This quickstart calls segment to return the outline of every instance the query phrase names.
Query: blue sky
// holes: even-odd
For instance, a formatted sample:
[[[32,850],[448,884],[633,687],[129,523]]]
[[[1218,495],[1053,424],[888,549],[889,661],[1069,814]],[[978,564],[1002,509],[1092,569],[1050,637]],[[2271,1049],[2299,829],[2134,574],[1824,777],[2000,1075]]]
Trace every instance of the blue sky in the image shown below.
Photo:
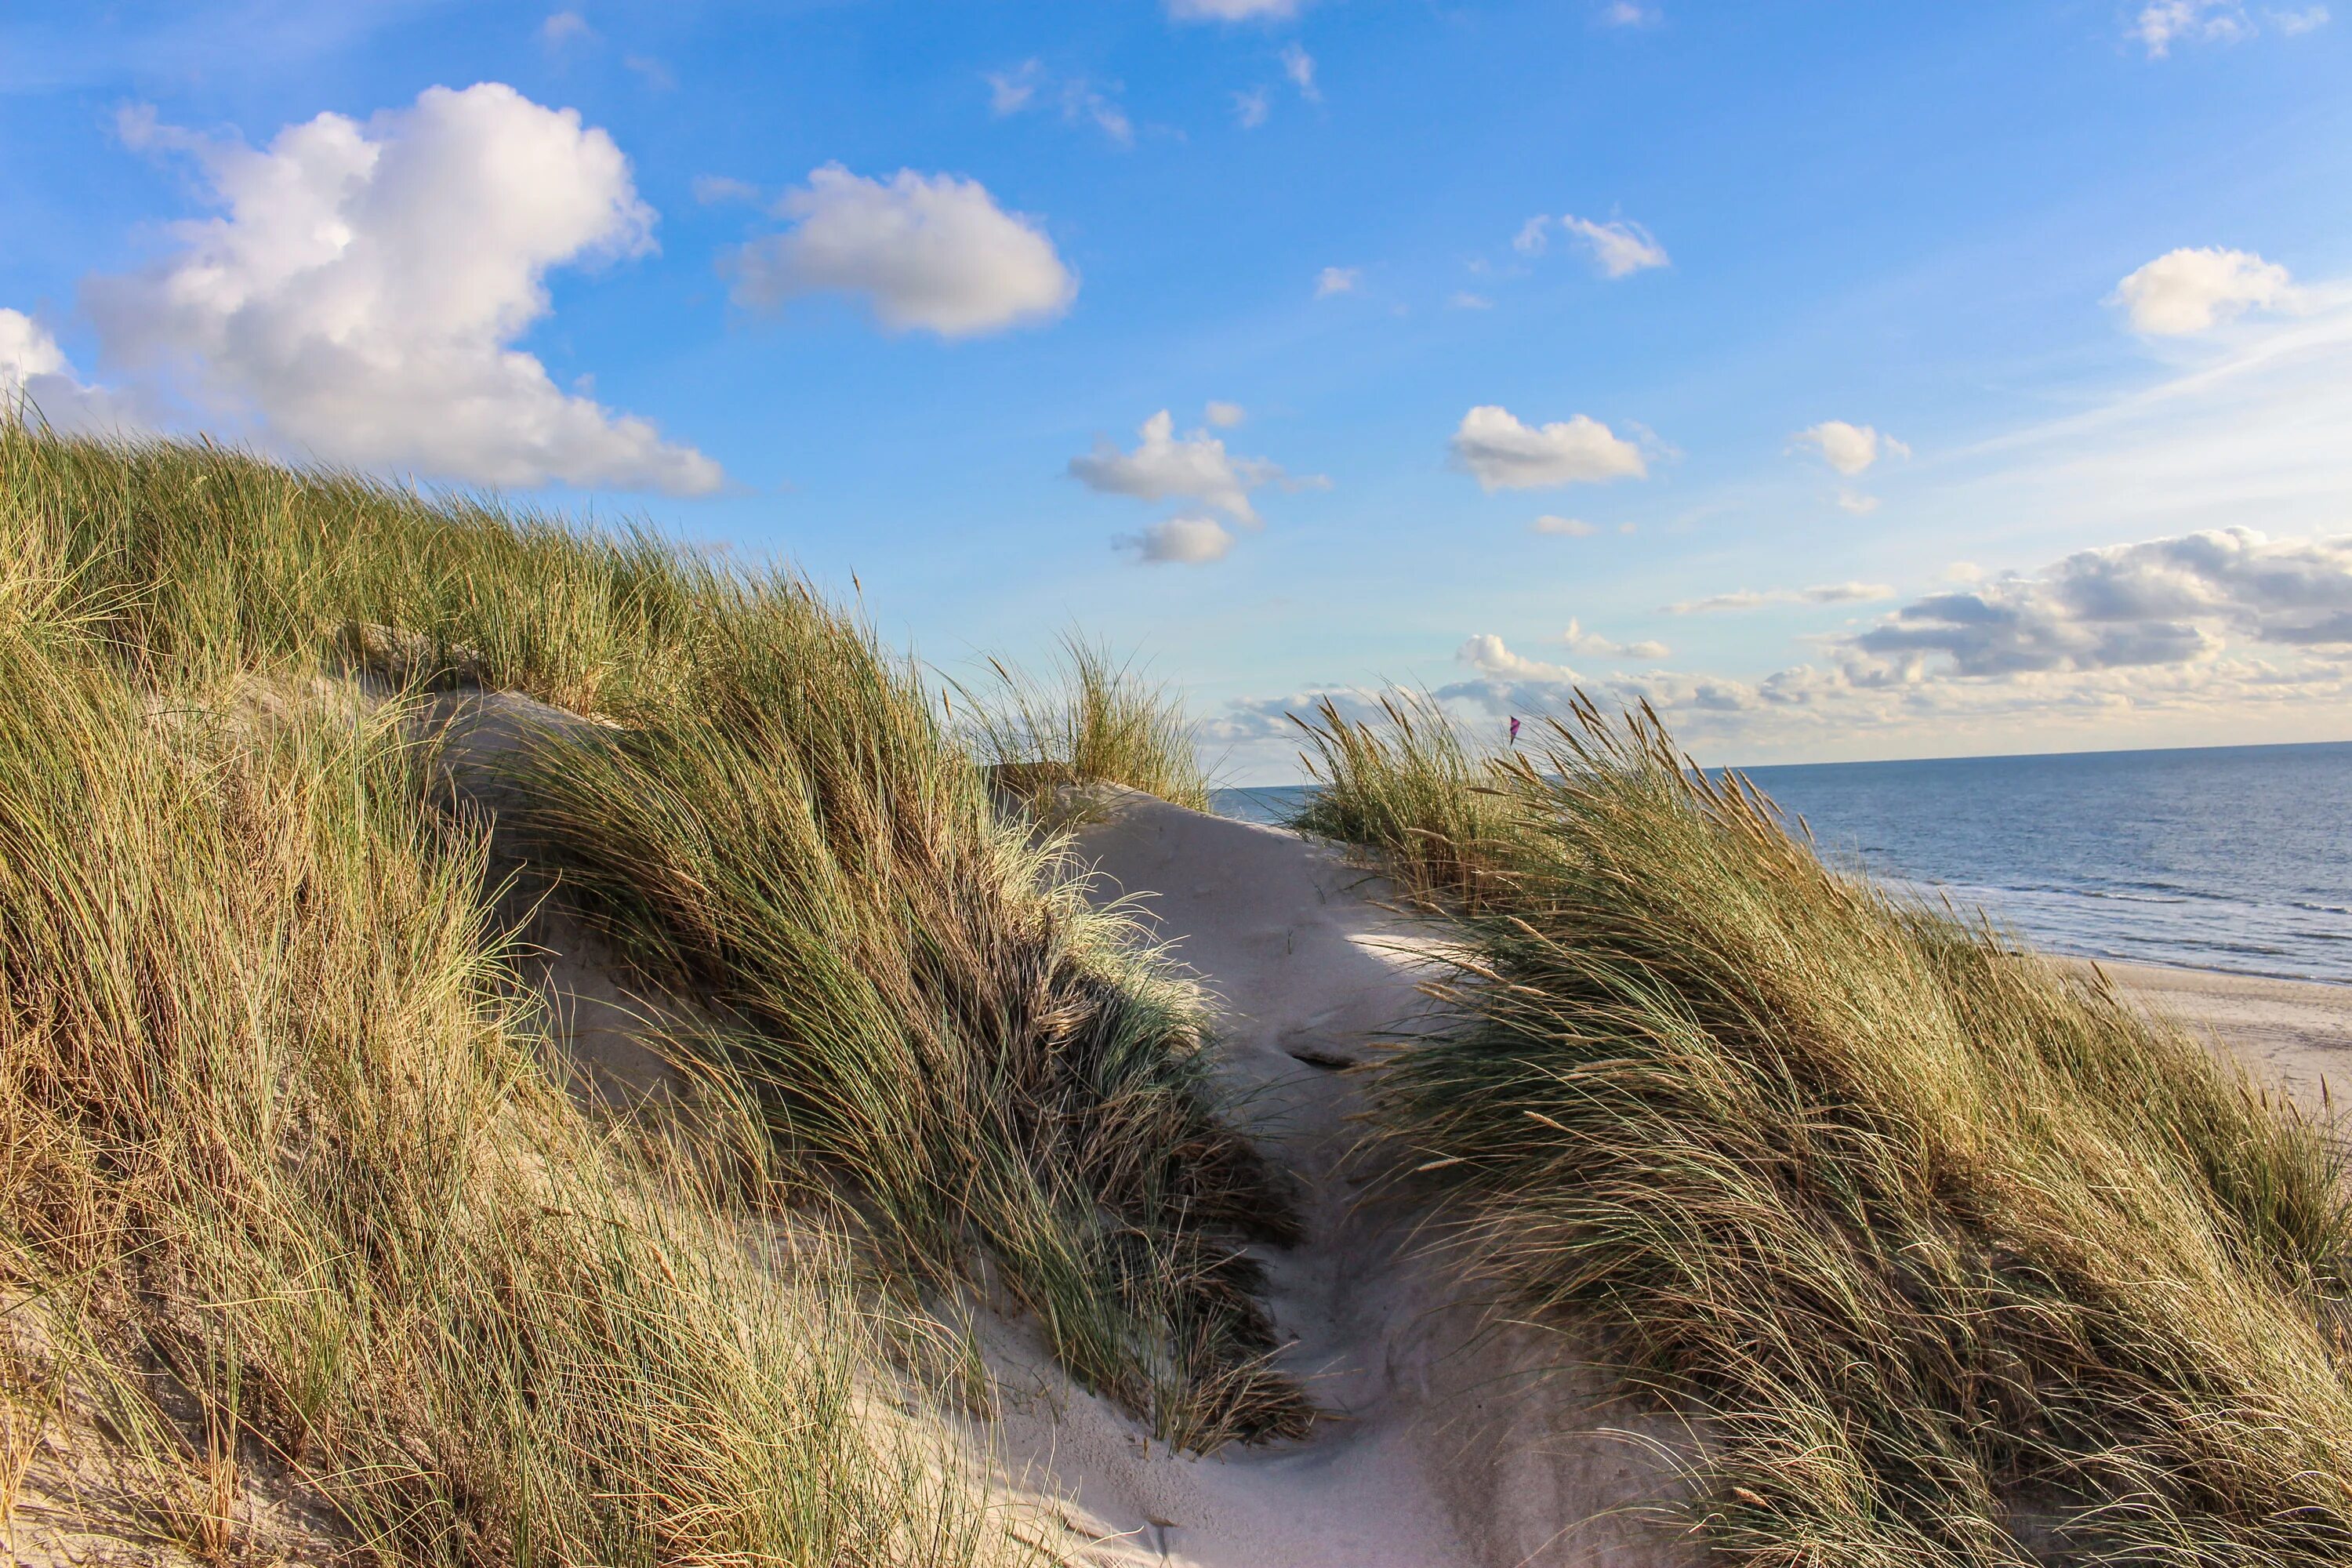
[[[0,11],[0,373],[61,424],[217,429],[270,449],[534,496],[796,562],[829,589],[856,579],[884,631],[952,674],[985,649],[1032,659],[1076,624],[1180,683],[1235,781],[1286,777],[1280,715],[1317,693],[1412,682],[1483,726],[1590,691],[1654,700],[1708,762],[2347,737],[2352,706],[2352,16],[2215,0],[1921,5],[1376,0],[1090,0],[1063,4],[293,5],[249,2]]]

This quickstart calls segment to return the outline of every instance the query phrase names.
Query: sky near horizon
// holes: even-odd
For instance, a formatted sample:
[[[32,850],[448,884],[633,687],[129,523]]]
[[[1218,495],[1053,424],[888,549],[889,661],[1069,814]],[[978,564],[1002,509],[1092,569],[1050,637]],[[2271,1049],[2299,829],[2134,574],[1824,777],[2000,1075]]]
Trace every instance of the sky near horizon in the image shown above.
[[[134,3],[0,10],[0,381],[62,426],[212,431],[278,453],[518,496],[798,566],[950,677],[993,652],[1036,663],[1075,626],[1181,688],[1227,783],[1293,777],[1285,712],[1395,682],[1428,689],[1475,726],[1595,699],[1652,701],[1702,761],[1740,763],[2352,738],[2352,14],[2214,0],[1908,5],[1671,0],[812,0],[778,4]]]

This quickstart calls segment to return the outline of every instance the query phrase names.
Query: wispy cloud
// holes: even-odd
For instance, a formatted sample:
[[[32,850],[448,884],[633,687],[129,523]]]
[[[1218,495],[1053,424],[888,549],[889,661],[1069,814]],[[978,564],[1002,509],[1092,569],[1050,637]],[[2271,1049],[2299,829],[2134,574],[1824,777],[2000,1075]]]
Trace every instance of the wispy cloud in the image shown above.
[[[1304,100],[1311,103],[1322,102],[1322,94],[1318,84],[1316,62],[1305,48],[1295,42],[1285,46],[1280,54],[1280,59],[1286,75]]]
[[[1232,22],[1285,20],[1294,17],[1302,10],[1307,0],[1167,0],[1167,12],[1173,20],[1192,22]]]
[[[593,40],[598,35],[578,10],[563,9],[551,14],[542,20],[537,30],[537,36],[543,47],[558,49],[571,44]]]
[[[1643,226],[1622,220],[1602,223],[1570,216],[1561,218],[1562,226],[1584,244],[1603,275],[1614,280],[1639,271],[1670,266],[1670,260],[1664,249]]]
[[[1361,282],[1360,268],[1337,266],[1327,266],[1318,273],[1313,292],[1318,299],[1356,292]]]
[[[1057,105],[1061,120],[1067,124],[1090,124],[1121,147],[1132,145],[1135,136],[1133,122],[1118,100],[1118,85],[1097,83],[1084,76],[1056,78],[1039,59],[1032,58],[1009,69],[984,73],[992,115],[1004,119],[1035,108]]]
[[[678,81],[672,68],[659,58],[646,55],[634,54],[624,57],[623,66],[636,76],[651,91],[665,92],[675,89]]]
[[[1896,590],[1889,585],[1851,581],[1788,589],[1764,590],[1738,590],[1662,606],[1662,613],[1681,616],[1748,610],[1781,605],[1831,605],[1887,600],[1895,596]]]
[[[1584,520],[1551,514],[1537,516],[1528,525],[1528,531],[1540,535],[1582,538],[1593,536],[1600,531],[1597,526]]]
[[[761,194],[758,186],[749,182],[730,176],[701,174],[694,177],[689,187],[694,199],[701,205],[715,205],[732,202],[758,202]]]
[[[1671,653],[1667,645],[1654,639],[1622,642],[1599,634],[1583,630],[1577,620],[1571,619],[1562,639],[1571,652],[1600,658],[1647,659],[1664,658]]]
[[[2126,36],[2142,45],[2150,59],[2167,58],[2176,44],[2236,44],[2258,36],[2263,21],[2284,37],[2297,37],[2326,25],[2331,16],[2325,4],[2292,9],[2263,8],[2261,22],[2243,0],[2148,0],[2130,17]]]

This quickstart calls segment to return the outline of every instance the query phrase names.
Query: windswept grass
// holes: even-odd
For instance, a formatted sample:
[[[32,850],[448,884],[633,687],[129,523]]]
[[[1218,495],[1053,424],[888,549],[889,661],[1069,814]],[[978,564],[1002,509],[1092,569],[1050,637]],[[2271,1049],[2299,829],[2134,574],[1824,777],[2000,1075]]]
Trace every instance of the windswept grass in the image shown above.
[[[0,628],[30,672],[0,690],[8,740],[0,875],[11,1089],[0,1210],[18,1287],[41,1300],[57,1345],[89,1344],[62,1377],[118,1380],[116,1428],[184,1447],[190,1418],[153,1389],[185,1387],[232,1452],[288,1467],[389,1556],[457,1561],[953,1563],[987,1557],[1003,1537],[914,1429],[866,1420],[876,1332],[823,1245],[786,1266],[780,1204],[856,1219],[898,1285],[978,1287],[1032,1309],[1071,1372],[1191,1447],[1305,1430],[1307,1400],[1277,1373],[1244,1238],[1286,1234],[1286,1196],[1208,1093],[1200,997],[1065,883],[1055,847],[993,817],[981,771],[946,732],[912,671],[787,573],[729,566],[643,533],[591,534],[482,499],[432,499],[352,476],[291,470],[203,443],[70,440],[0,420],[0,530],[18,564]],[[712,1026],[678,1039],[732,1095],[719,1159],[611,1142],[562,1100],[532,1058],[544,1026],[517,1007],[492,895],[510,870],[581,905],[647,977],[688,994]],[[474,681],[596,718],[603,741],[533,743],[511,765],[541,789],[498,825],[495,865],[477,821],[425,808],[424,711]],[[398,688],[381,714],[337,674],[358,664]]]
[[[0,1283],[11,1331],[4,1373],[12,1487],[25,1484],[39,1441],[63,1451],[63,1469],[31,1479],[98,1535],[218,1563],[269,1557],[289,1516],[357,1561],[466,1563],[973,1563],[1007,1560],[1012,1542],[937,1445],[875,1400],[891,1386],[874,1319],[820,1237],[786,1265],[763,1143],[722,1100],[707,1108],[708,1145],[664,1142],[657,1163],[605,1142],[541,1069],[543,1021],[520,999],[485,899],[480,837],[430,816],[396,710],[367,719],[320,709],[258,728],[206,684],[138,688],[87,632],[93,617],[18,516],[12,574],[0,586]]]
[[[1123,784],[1200,812],[1209,810],[1209,780],[1198,762],[1195,729],[1174,695],[1100,645],[1072,632],[1062,639],[1060,657],[1043,679],[991,660],[998,683],[992,689],[955,688],[964,699],[972,748],[1013,794],[1034,801],[1058,785],[1103,782]]]
[[[1059,1357],[1082,1381],[1146,1415],[1160,1436],[1186,1447],[1304,1432],[1308,1411],[1296,1385],[1266,1366],[1276,1341],[1236,1238],[1286,1239],[1292,1229],[1281,1192],[1255,1151],[1214,1115],[1201,1052],[1206,1018],[1200,996],[1143,952],[1128,920],[1090,910],[1056,841],[992,814],[980,772],[933,726],[912,675],[880,659],[866,636],[791,588],[745,589],[705,648],[705,677],[684,717],[662,726],[531,747],[519,762],[519,830],[637,967],[677,991],[707,998],[734,1024],[709,1046],[763,1086],[782,1146],[846,1184],[888,1258],[911,1281],[940,1286],[979,1265],[1042,1321]]]
[[[1318,787],[1288,825],[1297,830],[1374,848],[1415,892],[1477,905],[1497,891],[1516,840],[1515,818],[1488,778],[1496,759],[1475,753],[1433,700],[1420,693],[1390,692],[1380,698],[1384,723],[1348,720],[1327,697],[1319,701],[1312,721],[1295,716],[1313,753],[1304,758]]]
[[[1411,780],[1413,791],[1494,790],[1510,849],[1484,901],[1444,915],[1470,953],[1457,996],[1472,1018],[1457,1034],[1400,1052],[1376,1081],[1377,1120],[1468,1265],[1519,1316],[1607,1330],[1634,1380],[1700,1418],[1698,1521],[1716,1552],[1755,1565],[2321,1564],[2352,1560],[2352,1240],[2344,1171],[2325,1131],[2085,974],[2022,952],[1998,933],[1828,869],[1745,784],[1698,774],[1647,714],[1618,725],[1581,708],[1520,760]]]

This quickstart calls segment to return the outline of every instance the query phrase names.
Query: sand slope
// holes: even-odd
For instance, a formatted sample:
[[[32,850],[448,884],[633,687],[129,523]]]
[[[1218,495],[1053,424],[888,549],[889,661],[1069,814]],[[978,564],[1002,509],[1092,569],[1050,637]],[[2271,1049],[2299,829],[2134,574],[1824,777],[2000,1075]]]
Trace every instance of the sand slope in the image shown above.
[[[1070,1387],[1034,1355],[1005,1357],[1008,1405],[1000,1435],[1012,1467],[1051,1467],[1072,1502],[1071,1530],[1100,1540],[1091,1561],[1202,1565],[1206,1568],[1426,1568],[1437,1564],[1658,1564],[1680,1560],[1675,1545],[1650,1522],[1618,1510],[1669,1491],[1672,1473],[1653,1450],[1602,1428],[1633,1426],[1657,1442],[1675,1434],[1601,1400],[1601,1384],[1557,1334],[1478,1332],[1480,1318],[1443,1268],[1412,1246],[1413,1215],[1363,1201],[1368,1169],[1341,1163],[1358,1135],[1359,1079],[1339,1070],[1429,1015],[1417,984],[1428,971],[1429,941],[1377,906],[1386,889],[1329,848],[1271,828],[1197,814],[1130,791],[1097,786],[1078,848],[1094,868],[1093,898],[1138,897],[1148,921],[1224,1004],[1219,1071],[1268,1124],[1272,1151],[1299,1179],[1309,1237],[1299,1248],[1268,1252],[1272,1306],[1292,1345],[1282,1357],[1332,1415],[1307,1443],[1188,1458],[1146,1444],[1129,1418]]]

